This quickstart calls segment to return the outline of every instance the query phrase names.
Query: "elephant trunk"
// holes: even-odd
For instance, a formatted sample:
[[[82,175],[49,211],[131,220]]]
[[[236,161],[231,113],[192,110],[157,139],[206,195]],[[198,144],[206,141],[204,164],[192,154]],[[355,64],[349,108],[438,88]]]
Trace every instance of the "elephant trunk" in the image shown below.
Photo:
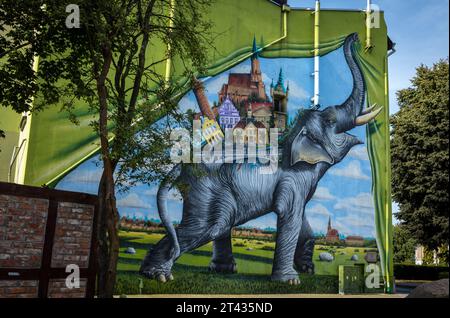
[[[356,126],[356,119],[361,113],[363,108],[365,96],[365,82],[359,63],[356,58],[356,43],[358,40],[358,33],[353,33],[347,37],[344,43],[344,53],[346,61],[351,71],[353,79],[353,87],[351,95],[348,98],[342,105],[336,107],[337,124],[336,129],[338,133],[348,131]]]

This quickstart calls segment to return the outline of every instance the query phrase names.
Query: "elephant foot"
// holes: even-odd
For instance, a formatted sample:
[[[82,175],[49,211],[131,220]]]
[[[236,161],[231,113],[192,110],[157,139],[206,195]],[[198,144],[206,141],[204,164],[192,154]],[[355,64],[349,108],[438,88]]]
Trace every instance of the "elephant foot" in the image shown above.
[[[282,282],[287,283],[291,285],[298,285],[300,284],[300,280],[298,274],[295,270],[294,270],[287,273],[278,272],[274,272],[271,277],[271,280],[274,281]]]
[[[226,263],[212,260],[209,265],[209,270],[212,272],[224,274],[232,274],[237,273],[237,265],[234,260],[230,262],[226,262]]]
[[[172,281],[174,278],[171,272],[171,265],[170,267],[166,266],[159,266],[157,267],[151,267],[141,268],[139,272],[141,275],[145,277],[150,279],[154,279],[162,283],[166,283],[168,281]]]
[[[315,266],[313,262],[311,261],[307,261],[303,262],[299,263],[301,264],[296,265],[297,270],[301,273],[303,273],[313,275],[315,272]]]

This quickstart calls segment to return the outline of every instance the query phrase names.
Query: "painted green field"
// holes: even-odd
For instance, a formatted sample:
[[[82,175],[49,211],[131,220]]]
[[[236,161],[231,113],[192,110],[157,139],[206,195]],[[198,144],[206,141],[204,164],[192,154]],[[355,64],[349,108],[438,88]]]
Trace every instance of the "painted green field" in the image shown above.
[[[353,248],[349,247],[341,248],[321,246],[316,246],[314,257],[316,275],[300,275],[301,281],[300,286],[291,286],[284,283],[270,282],[270,276],[272,267],[273,251],[275,243],[262,241],[233,238],[233,254],[236,260],[238,268],[238,274],[223,275],[210,273],[207,267],[212,257],[212,242],[180,257],[173,268],[174,281],[163,284],[155,281],[144,278],[138,275],[140,264],[150,247],[161,239],[163,235],[159,234],[138,232],[120,232],[121,241],[118,269],[119,273],[116,294],[165,294],[179,293],[194,294],[221,294],[232,293],[236,294],[255,293],[263,294],[268,293],[336,293],[338,289],[338,281],[337,276],[338,264],[355,264],[350,259],[353,254],[357,255],[363,263],[364,248]],[[336,259],[332,262],[320,262],[317,256],[324,251],[332,252]],[[136,250],[136,254],[132,255],[124,253],[126,247],[132,247]],[[138,287],[142,281],[142,290]]]

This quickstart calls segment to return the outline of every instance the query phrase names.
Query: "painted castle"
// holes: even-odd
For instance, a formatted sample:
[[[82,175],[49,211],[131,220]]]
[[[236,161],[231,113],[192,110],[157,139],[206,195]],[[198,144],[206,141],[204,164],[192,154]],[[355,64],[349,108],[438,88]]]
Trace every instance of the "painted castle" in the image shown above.
[[[202,112],[196,115],[197,119],[201,118],[216,119],[222,131],[226,129],[233,129],[233,134],[236,135],[242,134],[245,142],[251,137],[258,138],[258,131],[264,129],[267,137],[269,128],[278,128],[281,134],[286,128],[287,118],[287,108],[289,93],[289,85],[285,85],[283,70],[280,70],[276,84],[272,81],[270,88],[270,95],[267,94],[266,87],[264,83],[255,38],[253,41],[253,53],[251,57],[251,68],[250,73],[230,73],[227,82],[223,84],[218,94],[218,105],[203,112],[210,105],[204,105],[205,99],[196,97]]]

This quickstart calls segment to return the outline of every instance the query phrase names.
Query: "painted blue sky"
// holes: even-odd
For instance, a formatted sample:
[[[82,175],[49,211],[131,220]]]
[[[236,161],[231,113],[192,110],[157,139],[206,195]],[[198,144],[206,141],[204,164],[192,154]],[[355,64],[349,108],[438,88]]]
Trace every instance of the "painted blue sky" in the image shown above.
[[[367,237],[374,237],[374,212],[371,193],[371,177],[370,166],[365,145],[361,145],[352,149],[348,156],[340,163],[329,170],[320,183],[313,200],[308,204],[306,212],[311,225],[316,233],[325,233],[327,225],[328,218],[331,217],[333,225],[342,235],[361,235]],[[277,80],[280,69],[283,69],[285,81],[289,82],[290,94],[288,105],[288,111],[292,118],[300,107],[309,107],[311,97],[313,93],[313,79],[311,75],[313,68],[313,59],[268,59],[260,58],[262,72],[267,92],[272,79]],[[341,48],[327,55],[321,59],[322,72],[328,75],[321,77],[321,103],[324,107],[342,103],[349,96],[352,86],[352,78]],[[127,194],[118,194],[118,206],[122,215],[153,218],[158,219],[156,204],[157,184],[150,188],[140,184]],[[96,193],[101,170],[96,166],[98,159],[94,158],[71,173],[58,184],[58,189],[64,189]],[[208,98],[211,104],[218,99],[217,94],[221,87],[227,81],[229,72],[238,72],[247,73],[250,69],[250,61],[248,60],[219,75],[205,80],[205,86]],[[168,204],[172,219],[178,222],[181,218],[182,202],[178,194],[174,190]],[[274,214],[270,214],[251,221],[245,225],[259,228],[276,227],[276,218]],[[180,108],[184,110],[191,109],[198,111],[194,95],[191,91],[180,101]],[[350,131],[362,140],[366,140],[364,127],[360,127]]]
[[[396,92],[401,89],[406,88],[410,85],[410,79],[415,75],[415,68],[421,64],[430,66],[438,60],[449,57],[449,0],[371,0],[376,5],[384,12],[390,38],[396,43],[396,53],[389,58],[390,114],[398,112],[398,104],[396,100]],[[352,9],[365,9],[367,0],[321,0],[321,8]],[[314,8],[314,0],[288,0],[289,6]],[[399,210],[394,202],[393,209],[394,213]]]
[[[396,43],[396,53],[389,58],[389,77],[391,102],[390,106],[391,114],[399,111],[395,96],[396,91],[410,86],[410,79],[414,76],[416,67],[423,63],[430,66],[438,60],[449,56],[449,0],[371,0],[376,5],[384,12],[390,38]],[[321,8],[352,9],[365,9],[367,0],[321,0]],[[314,7],[314,0],[289,0],[288,3],[293,7]]]

